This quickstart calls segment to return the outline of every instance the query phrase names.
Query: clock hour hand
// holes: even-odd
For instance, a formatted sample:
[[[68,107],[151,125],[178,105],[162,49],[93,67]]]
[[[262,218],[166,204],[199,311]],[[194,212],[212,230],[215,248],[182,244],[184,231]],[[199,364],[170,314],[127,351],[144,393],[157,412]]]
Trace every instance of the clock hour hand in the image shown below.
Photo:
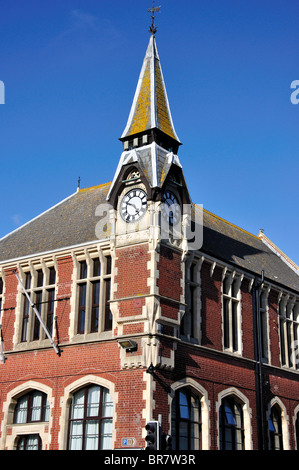
[[[136,205],[130,202],[127,202],[127,205],[133,206],[135,210],[139,212],[139,209],[137,209]]]

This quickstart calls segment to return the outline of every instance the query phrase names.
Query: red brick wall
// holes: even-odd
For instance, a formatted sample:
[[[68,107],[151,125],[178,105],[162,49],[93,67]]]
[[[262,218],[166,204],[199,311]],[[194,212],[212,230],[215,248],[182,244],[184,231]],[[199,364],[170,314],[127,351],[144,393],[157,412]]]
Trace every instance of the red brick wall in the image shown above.
[[[269,294],[268,301],[268,317],[269,339],[271,351],[271,363],[275,366],[280,367],[280,350],[279,327],[279,320],[277,300],[278,300],[278,292],[271,290]]]
[[[120,299],[119,304],[119,317],[123,318],[142,314],[142,309],[145,304],[145,295],[149,294],[150,288],[147,281],[150,274],[147,264],[150,259],[149,249],[148,244],[142,244],[142,245],[116,249],[116,259],[115,266],[118,274],[115,277],[115,284],[117,285],[117,289],[114,295],[114,299]],[[127,297],[138,297],[134,298],[125,300],[123,299]],[[127,334],[131,333],[127,326]]]
[[[67,257],[59,258],[57,262],[58,264],[58,271],[57,275],[58,285],[57,299],[70,298],[68,299],[57,302],[56,310],[57,322],[57,331],[60,342],[68,341],[69,339],[70,314],[71,314],[70,304],[70,300],[72,292],[72,279],[73,271],[74,267],[72,257],[71,256]]]
[[[18,281],[12,269],[10,269],[5,271],[5,293],[3,307],[2,307],[5,311],[1,312],[2,326],[2,332],[6,350],[11,350],[13,346],[13,340],[15,323],[16,315],[16,309],[18,286]]]
[[[221,283],[222,269],[216,267],[211,278],[210,271],[211,267],[210,263],[204,262],[201,269],[201,295],[202,309],[201,316],[202,322],[201,326],[202,330],[202,345],[218,350],[222,350],[222,311],[221,288]]]
[[[150,274],[150,272],[147,267],[147,263],[150,259],[149,249],[148,244],[143,244],[141,245],[116,249],[116,259],[115,266],[117,270],[117,274],[115,278],[115,282],[117,285],[117,290],[115,294],[115,298],[119,298],[149,294],[149,287],[147,284],[147,280]]]
[[[159,276],[157,280],[157,285],[159,288],[159,294],[174,300],[179,301],[182,293],[181,281],[182,277],[181,262],[181,254],[166,246],[162,245],[160,247],[159,260],[157,264],[157,268],[159,273]]]
[[[91,374],[106,379],[115,384],[115,390],[118,394],[115,446],[120,448],[123,438],[136,438],[136,447],[143,447],[142,431],[145,424],[142,414],[145,404],[143,395],[146,385],[143,379],[144,369],[121,369],[119,347],[116,341],[110,340],[86,344],[68,344],[71,309],[70,299],[59,301],[56,310],[59,338],[63,343],[61,357],[56,355],[53,349],[9,353],[13,346],[12,341],[14,333],[17,290],[17,279],[10,269],[5,274],[5,301],[3,308],[13,308],[2,312],[3,334],[7,360],[5,364],[0,364],[0,420],[3,420],[3,406],[8,392],[17,386],[32,380],[45,384],[52,389],[56,408],[52,410],[51,449],[58,449],[59,423],[61,413],[60,400],[64,395],[65,387],[82,377]],[[248,398],[253,413],[251,423],[255,450],[257,445],[254,362],[245,361],[253,358],[252,295],[248,288],[248,282],[245,278],[242,283],[242,335],[244,360],[222,354],[221,268],[216,267],[211,278],[209,263],[204,262],[201,269],[202,337],[202,346],[189,346],[178,341],[177,351],[173,347],[173,341],[168,338],[161,340],[159,354],[169,359],[174,349],[176,360],[174,370],[155,370],[155,383],[153,419],[162,415],[164,433],[169,431],[169,396],[171,384],[186,377],[192,378],[207,391],[210,404],[211,448],[216,450],[218,439],[218,421],[216,413],[216,404],[219,392],[233,386]],[[137,296],[119,304],[121,316],[141,314],[145,300],[143,296],[149,294],[148,278],[150,274],[147,266],[150,256],[147,243],[136,247],[117,249],[116,269],[117,298]],[[162,299],[161,304],[162,315],[166,318],[176,319],[182,290],[181,281],[182,275],[180,254],[162,245],[158,262],[159,276],[157,283],[160,294],[173,300]],[[265,375],[268,383],[265,388],[267,402],[277,396],[285,406],[289,420],[289,432],[291,445],[295,448],[293,418],[299,395],[299,382],[297,374],[264,366]],[[269,329],[272,365],[280,367],[277,303],[277,292],[271,291],[269,297]],[[72,296],[72,286],[73,262],[71,256],[58,259],[58,298]],[[143,332],[143,323],[139,321],[124,325],[123,334],[139,334]],[[174,330],[169,326],[162,331],[171,334]]]
[[[243,348],[242,355],[247,358],[253,359],[255,358],[254,347],[253,315],[253,304],[252,291],[249,291],[249,282],[247,279],[243,279],[241,286],[241,317],[242,321],[241,323],[242,335],[241,339]]]

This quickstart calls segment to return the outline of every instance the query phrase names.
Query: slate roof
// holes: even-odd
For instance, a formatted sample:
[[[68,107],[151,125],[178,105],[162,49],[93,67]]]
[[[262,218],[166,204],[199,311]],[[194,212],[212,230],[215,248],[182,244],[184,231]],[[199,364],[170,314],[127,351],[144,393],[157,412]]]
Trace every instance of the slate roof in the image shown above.
[[[261,271],[264,270],[265,278],[270,280],[275,283],[281,284],[299,292],[299,272],[297,273],[284,261],[278,256],[259,238],[207,211],[204,211],[203,218],[203,244],[202,251],[224,261],[235,265],[241,268],[259,275],[261,275]]]
[[[0,240],[0,262],[17,258],[50,251],[85,243],[96,240],[95,229],[100,218],[94,214],[98,205],[106,203],[106,196],[110,183],[84,190],[80,190],[58,204],[27,223],[21,227]],[[105,233],[102,237],[106,237]]]
[[[101,204],[105,204],[107,196],[111,183],[107,183],[96,187],[80,190],[50,209],[0,240],[0,262],[47,252],[108,238],[108,232],[97,233],[98,237],[96,237],[96,226],[100,219],[96,214],[96,208]],[[299,275],[285,262],[257,237],[209,212],[204,209],[203,220],[203,245],[200,251],[218,259],[259,275],[264,269],[266,278],[276,284],[283,285],[299,293]]]

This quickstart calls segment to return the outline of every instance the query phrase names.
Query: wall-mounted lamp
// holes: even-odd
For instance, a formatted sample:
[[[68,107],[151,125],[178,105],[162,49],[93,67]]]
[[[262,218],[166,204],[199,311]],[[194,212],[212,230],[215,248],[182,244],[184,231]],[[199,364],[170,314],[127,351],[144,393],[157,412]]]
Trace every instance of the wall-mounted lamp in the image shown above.
[[[135,341],[128,339],[124,339],[122,340],[118,340],[119,345],[128,352],[133,352],[137,350],[137,344]]]
[[[150,365],[147,369],[146,372],[152,375],[153,375],[153,374],[156,369],[157,368],[153,365],[152,361]]]

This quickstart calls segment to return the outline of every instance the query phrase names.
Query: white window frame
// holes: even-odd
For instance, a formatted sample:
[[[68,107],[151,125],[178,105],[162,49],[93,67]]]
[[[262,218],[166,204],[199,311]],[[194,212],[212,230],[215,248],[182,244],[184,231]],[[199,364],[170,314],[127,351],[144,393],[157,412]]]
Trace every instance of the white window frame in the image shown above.
[[[75,313],[72,328],[72,335],[82,339],[89,337],[102,335],[107,336],[111,336],[112,327],[108,329],[105,329],[105,319],[106,297],[106,282],[110,280],[110,299],[112,292],[112,266],[113,260],[110,251],[95,250],[87,251],[87,250],[83,253],[74,255],[75,265],[74,275],[75,279]],[[92,331],[92,310],[93,284],[100,281],[99,303],[98,326],[97,331]],[[80,301],[80,287],[86,283],[85,312],[84,331],[78,329]],[[99,276],[93,276],[93,264],[95,259],[100,261],[101,268]],[[82,262],[86,262],[87,268],[87,275],[85,278],[81,278],[80,271]],[[106,274],[108,256],[110,259],[110,273]]]
[[[299,359],[298,355],[299,343],[299,300],[294,296],[285,295],[280,297],[279,306],[279,324],[280,346],[281,366],[284,367],[295,370],[299,370]]]
[[[53,297],[50,303],[53,303],[52,322],[52,327],[51,336],[54,337],[55,325],[54,319],[56,314],[56,301],[55,303],[57,288],[57,268],[54,262],[47,264],[42,261],[37,264],[30,264],[30,266],[25,266],[19,269],[20,278],[25,288],[26,288],[26,276],[28,272],[31,277],[30,287],[26,290],[34,304],[36,303],[38,293],[42,294],[40,306],[35,305],[40,314],[41,318],[45,325],[47,325],[47,319],[49,300],[48,295],[49,291],[53,291]],[[44,330],[40,324],[39,327],[39,337],[34,340],[34,328],[35,322],[39,322],[20,285],[19,287],[20,303],[19,301],[20,308],[19,312],[20,320],[19,324],[18,343],[22,345],[29,345],[38,343],[39,345],[43,345],[44,341],[49,341]],[[26,334],[23,338],[23,331],[24,309],[28,302],[28,321]],[[55,283],[50,283],[50,269],[54,267],[55,273]],[[41,286],[38,286],[38,272],[42,270],[43,276],[43,281]]]
[[[181,339],[200,344],[201,342],[201,301],[200,297],[201,293],[201,268],[203,259],[195,259],[192,257],[186,262],[185,271],[185,312],[180,324],[184,323],[184,334],[181,333]]]
[[[260,313],[261,331],[262,349],[262,353],[264,352],[267,354],[262,354],[262,361],[266,363],[270,363],[270,359],[269,336],[269,313],[268,315],[269,307],[268,300],[270,289],[270,287],[262,287],[260,294]]]
[[[238,274],[234,271],[230,273],[225,269],[222,278],[222,315],[223,337],[223,351],[230,352],[236,354],[242,354],[242,327],[241,304],[241,287],[243,276]],[[234,295],[233,290],[236,285],[237,291],[237,295]],[[236,323],[234,323],[234,315],[236,315]],[[228,312],[225,311],[226,305],[228,306]],[[236,309],[232,306],[236,304]],[[226,282],[228,286],[224,286]],[[235,343],[237,340],[237,348]]]

